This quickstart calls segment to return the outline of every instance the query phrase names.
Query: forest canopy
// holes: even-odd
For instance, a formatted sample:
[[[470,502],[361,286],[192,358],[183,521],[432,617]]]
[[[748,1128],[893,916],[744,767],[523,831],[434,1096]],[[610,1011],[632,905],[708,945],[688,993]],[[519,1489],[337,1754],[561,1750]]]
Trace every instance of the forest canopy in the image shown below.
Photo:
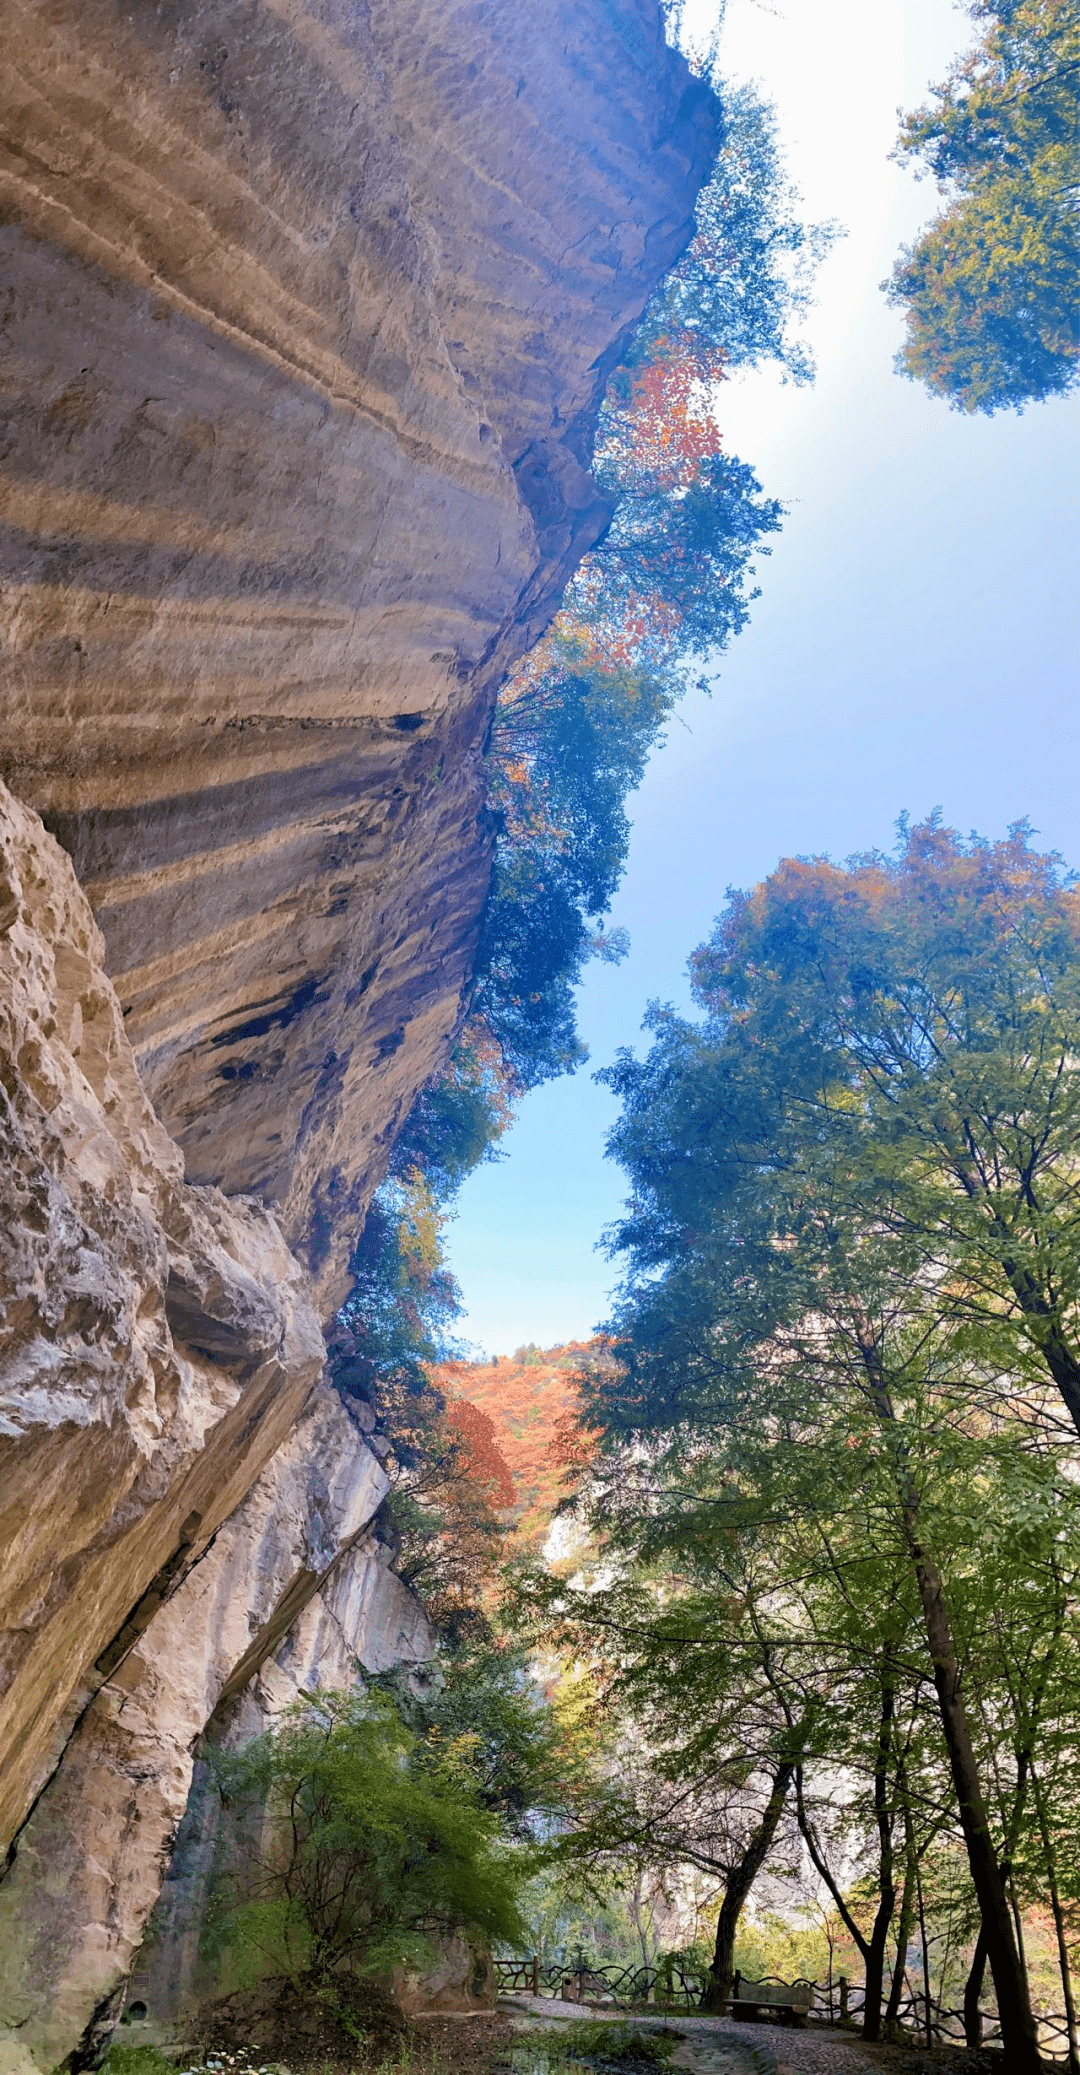
[[[710,1867],[723,1884],[712,1969],[717,1999],[729,1994],[739,1914],[775,1842],[793,1831],[863,1961],[867,2038],[894,2023],[914,1919],[935,1886],[952,1886],[952,1925],[973,1940],[965,2006],[975,2036],[983,1974],[989,1964],[1010,2070],[1039,2066],[1020,1915],[1034,1905],[1052,1912],[1071,2023],[1070,1947],[1080,1934],[1076,1745],[1080,1721],[1080,1486],[1075,1472],[1080,1413],[1080,899],[1068,875],[1018,827],[996,845],[960,838],[934,820],[901,831],[895,856],[785,861],[763,885],[734,897],[693,964],[698,1020],[654,1008],[649,1055],[623,1054],[605,1077],[623,1103],[610,1146],[630,1177],[631,1199],[610,1243],[627,1265],[622,1297],[582,1388],[594,1466],[576,1508],[599,1557],[592,1578],[534,1577],[523,1591],[543,1634],[581,1657],[637,1726],[638,1786],[626,1796],[623,1834],[658,1857]]]
[[[962,411],[991,413],[1064,393],[1077,383],[1080,348],[1080,10],[1076,0],[977,0],[971,11],[983,30],[981,40],[954,68],[929,104],[906,117],[898,150],[935,178],[946,200],[946,207],[898,261],[887,289],[890,299],[906,314],[908,334],[896,367]]]

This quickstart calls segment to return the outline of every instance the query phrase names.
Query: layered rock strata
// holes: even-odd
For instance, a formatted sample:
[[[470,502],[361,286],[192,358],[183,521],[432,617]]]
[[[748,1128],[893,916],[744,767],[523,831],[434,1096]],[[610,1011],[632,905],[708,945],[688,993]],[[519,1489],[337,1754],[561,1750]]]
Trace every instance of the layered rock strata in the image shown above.
[[[207,1725],[278,1652],[278,1683],[347,1682],[365,1646],[382,1664],[429,1648],[424,1619],[366,1534],[388,1485],[382,1466],[338,1396],[320,1381],[324,1347],[302,1274],[270,1214],[255,1202],[184,1182],[182,1157],[157,1121],[140,1084],[116,995],[102,970],[102,941],[69,860],[33,814],[0,787],[0,1150],[6,1213],[0,1232],[0,1579],[4,1840],[13,1840],[0,1891],[0,2067],[49,2069],[72,2051],[87,2055],[112,2024],[187,1801],[196,1746]]]
[[[717,139],[715,103],[663,41],[656,0],[373,0],[204,0],[122,7],[114,0],[3,0],[0,145],[6,382],[0,413],[0,635],[8,648],[2,774],[62,838],[93,901],[145,1086],[195,1178],[268,1201],[332,1310],[349,1247],[402,1113],[443,1052],[473,951],[490,861],[480,753],[498,677],[544,626],[565,578],[609,518],[587,468],[603,372],[619,339],[690,234],[694,199]]]
[[[0,1898],[0,2066],[27,2070],[89,2055],[111,2021],[182,1812],[200,1735],[266,1720],[275,1694],[350,1671],[353,1657],[421,1654],[423,1620],[366,1540],[384,1476],[351,1416],[319,1386],[324,1319],[342,1296],[344,1265],[401,1120],[447,1049],[476,945],[492,855],[481,759],[499,679],[547,623],[562,583],[610,516],[588,468],[604,374],[656,281],[690,237],[694,199],[717,140],[716,104],[665,44],[652,0],[261,0],[0,0],[0,331],[0,654],[4,669],[0,813],[0,1839],[12,1846]]]
[[[321,1372],[324,1343],[301,1274],[271,1214],[256,1203],[184,1182],[182,1156],[157,1121],[139,1081],[117,998],[103,971],[103,943],[69,860],[31,812],[0,788],[0,1155],[5,1213],[0,1229],[0,1712],[0,1840],[5,1846],[96,1687],[114,1671],[291,1433]]]

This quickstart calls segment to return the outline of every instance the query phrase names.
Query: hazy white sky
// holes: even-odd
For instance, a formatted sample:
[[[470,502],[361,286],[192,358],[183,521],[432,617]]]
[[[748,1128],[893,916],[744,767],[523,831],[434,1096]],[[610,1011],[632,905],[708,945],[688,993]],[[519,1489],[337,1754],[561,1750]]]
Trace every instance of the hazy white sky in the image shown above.
[[[712,698],[690,697],[632,805],[635,827],[629,870],[611,920],[629,928],[632,953],[620,968],[593,968],[582,991],[582,1027],[593,1057],[585,1069],[528,1097],[501,1161],[482,1167],[463,1189],[448,1249],[468,1306],[461,1332],[487,1354],[587,1335],[602,1318],[616,1271],[595,1246],[623,1197],[623,1177],[602,1151],[615,1106],[591,1076],[621,1044],[639,1044],[640,1018],[650,997],[687,1003],[685,964],[733,885],[752,884],[785,854],[848,853],[890,843],[896,814],[942,808],[949,822],[993,836],[1022,815],[1078,865],[1076,728],[1079,408],[1062,402],[991,420],[964,420],[891,372],[901,325],[878,291],[898,249],[936,208],[935,190],[889,162],[900,107],[916,106],[973,34],[965,11],[935,0],[729,0],[722,46],[722,66],[732,79],[755,78],[776,105],[790,169],[812,219],[836,218],[847,230],[823,268],[809,332],[820,370],[812,390],[784,387],[770,371],[733,380],[723,395],[724,440],[790,508],[783,532],[758,570],[763,596],[718,673]]]

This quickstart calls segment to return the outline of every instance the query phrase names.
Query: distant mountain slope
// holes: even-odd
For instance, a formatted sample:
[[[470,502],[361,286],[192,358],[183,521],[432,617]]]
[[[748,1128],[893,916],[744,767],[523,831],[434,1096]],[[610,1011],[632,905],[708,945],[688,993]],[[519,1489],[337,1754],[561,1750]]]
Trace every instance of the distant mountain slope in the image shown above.
[[[502,1357],[485,1362],[446,1362],[433,1369],[433,1379],[448,1398],[465,1400],[489,1415],[494,1423],[499,1447],[510,1467],[515,1483],[514,1520],[523,1542],[542,1544],[563,1491],[563,1473],[557,1441],[560,1424],[575,1408],[575,1375],[595,1342],[574,1342],[544,1350],[523,1347],[512,1357]]]

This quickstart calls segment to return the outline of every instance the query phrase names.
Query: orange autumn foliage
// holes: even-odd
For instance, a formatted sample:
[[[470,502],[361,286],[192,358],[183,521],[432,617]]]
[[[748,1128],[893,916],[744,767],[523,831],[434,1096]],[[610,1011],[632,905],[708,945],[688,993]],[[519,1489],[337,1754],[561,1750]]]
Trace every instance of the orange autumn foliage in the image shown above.
[[[460,1470],[467,1480],[477,1486],[494,1510],[508,1510],[515,1501],[515,1483],[510,1467],[498,1445],[494,1421],[474,1403],[456,1399],[447,1406],[447,1422],[460,1446]]]
[[[431,1368],[432,1382],[451,1400],[450,1416],[456,1420],[474,1415],[490,1433],[497,1454],[508,1467],[512,1480],[512,1519],[518,1546],[537,1547],[543,1543],[560,1500],[567,1495],[568,1474],[588,1460],[588,1442],[578,1425],[577,1373],[583,1361],[595,1352],[596,1342],[573,1342],[546,1350],[521,1350],[518,1355],[487,1362],[444,1362]]]
[[[723,357],[716,351],[680,341],[679,347],[666,346],[656,357],[632,373],[628,405],[612,418],[605,442],[606,458],[631,478],[649,478],[656,490],[671,491],[689,486],[702,463],[721,450],[721,436],[711,407],[710,391],[724,376]]]

